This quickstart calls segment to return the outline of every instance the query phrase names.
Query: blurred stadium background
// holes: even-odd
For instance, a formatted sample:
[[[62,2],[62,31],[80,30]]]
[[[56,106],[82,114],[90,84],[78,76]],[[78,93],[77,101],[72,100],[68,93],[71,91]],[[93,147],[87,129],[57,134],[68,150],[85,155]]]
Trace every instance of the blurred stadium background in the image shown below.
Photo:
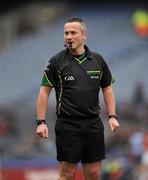
[[[16,1],[1,0],[0,3],[0,100],[0,180],[57,180],[57,172],[58,168],[56,160],[56,155],[54,141],[55,105],[54,91],[52,92],[49,104],[49,108],[47,116],[50,136],[48,140],[42,140],[37,137],[35,133],[36,127],[35,123],[36,115],[36,101],[41,81],[42,73],[46,63],[51,56],[58,51],[64,48],[63,43],[63,25],[66,19],[75,16],[80,16],[87,22],[89,37],[86,43],[93,50],[99,52],[107,61],[112,71],[115,78],[114,88],[117,102],[117,110],[121,127],[119,131],[113,134],[109,130],[107,124],[107,114],[101,95],[101,105],[102,111],[101,115],[105,127],[107,159],[103,162],[102,175],[102,180],[148,180],[148,76],[148,4],[147,0],[102,1],[98,2],[93,1],[89,2],[72,0],[70,1],[36,1]],[[78,168],[77,180],[83,180],[81,165]]]

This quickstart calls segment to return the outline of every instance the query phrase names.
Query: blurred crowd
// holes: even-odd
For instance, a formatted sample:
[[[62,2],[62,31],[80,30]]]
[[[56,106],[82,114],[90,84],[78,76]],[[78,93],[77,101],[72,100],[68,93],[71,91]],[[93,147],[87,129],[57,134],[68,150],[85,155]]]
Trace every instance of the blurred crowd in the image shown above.
[[[112,134],[107,128],[105,128],[106,134],[106,148],[107,156],[103,165],[102,180],[148,180],[148,126],[147,122],[148,112],[148,100],[144,91],[144,87],[142,83],[136,83],[132,98],[128,101],[117,102],[117,111],[120,124],[120,130]],[[7,168],[5,162],[8,160],[34,160],[38,158],[45,158],[51,160],[55,159],[55,138],[54,134],[55,112],[55,107],[51,106],[47,117],[49,128],[49,140],[42,140],[37,137],[35,133],[36,126],[35,121],[36,117],[35,106],[35,102],[29,103],[23,99],[21,100],[5,104],[0,104],[0,168]],[[16,37],[32,32],[35,33],[41,29],[41,27],[46,27],[42,24],[49,24],[59,16],[59,13],[64,13],[64,9],[67,8],[66,4],[62,4],[58,3],[58,6],[53,3],[51,4],[43,3],[45,4],[34,4],[31,6],[25,6],[21,9],[9,13],[9,14],[0,16],[0,52],[6,50],[11,44]],[[147,12],[137,11],[133,16],[133,21],[135,24],[136,31],[143,37],[147,37],[147,26],[148,28]],[[107,115],[105,107],[102,104],[102,114],[101,114],[105,127],[107,124]],[[143,24],[141,24],[139,29],[139,19],[144,17]]]
[[[26,1],[26,3],[18,8],[14,6],[13,9],[8,11],[8,12],[0,14],[0,52],[7,50],[15,41],[16,39],[20,38],[20,37],[30,33],[34,33],[34,34],[40,31],[48,25],[54,20],[55,21],[57,17],[58,17],[63,14],[66,9],[68,8],[68,4],[63,2],[62,3],[54,1],[49,2],[45,1],[41,2],[35,1],[31,1],[30,3]]]
[[[121,126],[119,131],[114,134],[110,133],[106,136],[107,142],[106,141],[107,150],[107,160],[105,160],[104,166],[103,179],[114,180],[148,180],[148,127],[147,123],[148,111],[148,102],[146,98],[142,84],[137,84],[134,92],[130,102],[126,103],[127,102],[118,103],[117,107],[118,109],[119,120]]]

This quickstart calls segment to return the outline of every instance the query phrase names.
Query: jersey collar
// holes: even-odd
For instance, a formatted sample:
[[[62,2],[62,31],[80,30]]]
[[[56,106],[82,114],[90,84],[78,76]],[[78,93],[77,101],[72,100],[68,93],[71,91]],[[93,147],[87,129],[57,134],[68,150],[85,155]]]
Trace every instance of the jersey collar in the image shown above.
[[[92,60],[93,58],[91,54],[91,52],[87,46],[85,44],[84,46],[86,53],[86,55],[87,59]],[[66,48],[66,55],[69,60],[73,59],[73,57],[68,48]]]

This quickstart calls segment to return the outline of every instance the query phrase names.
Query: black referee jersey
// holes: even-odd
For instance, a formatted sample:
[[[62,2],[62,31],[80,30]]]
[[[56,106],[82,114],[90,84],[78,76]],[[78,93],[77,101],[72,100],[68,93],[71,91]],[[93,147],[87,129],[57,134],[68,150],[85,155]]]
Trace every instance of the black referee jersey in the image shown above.
[[[112,83],[112,76],[107,64],[102,57],[98,54],[89,50],[90,49],[85,45],[85,59],[80,62],[76,61],[74,57],[70,52],[68,48],[58,53],[50,59],[44,73],[41,85],[44,86],[51,86],[55,88],[57,104],[57,113],[58,117],[73,117],[88,118],[99,117],[99,93],[100,87],[104,88],[108,86]]]

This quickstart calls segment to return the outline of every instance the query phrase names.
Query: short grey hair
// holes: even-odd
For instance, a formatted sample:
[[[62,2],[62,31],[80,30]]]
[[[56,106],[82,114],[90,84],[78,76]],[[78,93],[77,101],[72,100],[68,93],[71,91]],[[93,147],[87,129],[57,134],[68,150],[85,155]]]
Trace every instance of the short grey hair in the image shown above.
[[[87,28],[86,24],[82,18],[77,17],[73,17],[69,19],[64,23],[69,23],[76,22],[80,23],[82,25],[84,33],[85,32],[87,32]]]

